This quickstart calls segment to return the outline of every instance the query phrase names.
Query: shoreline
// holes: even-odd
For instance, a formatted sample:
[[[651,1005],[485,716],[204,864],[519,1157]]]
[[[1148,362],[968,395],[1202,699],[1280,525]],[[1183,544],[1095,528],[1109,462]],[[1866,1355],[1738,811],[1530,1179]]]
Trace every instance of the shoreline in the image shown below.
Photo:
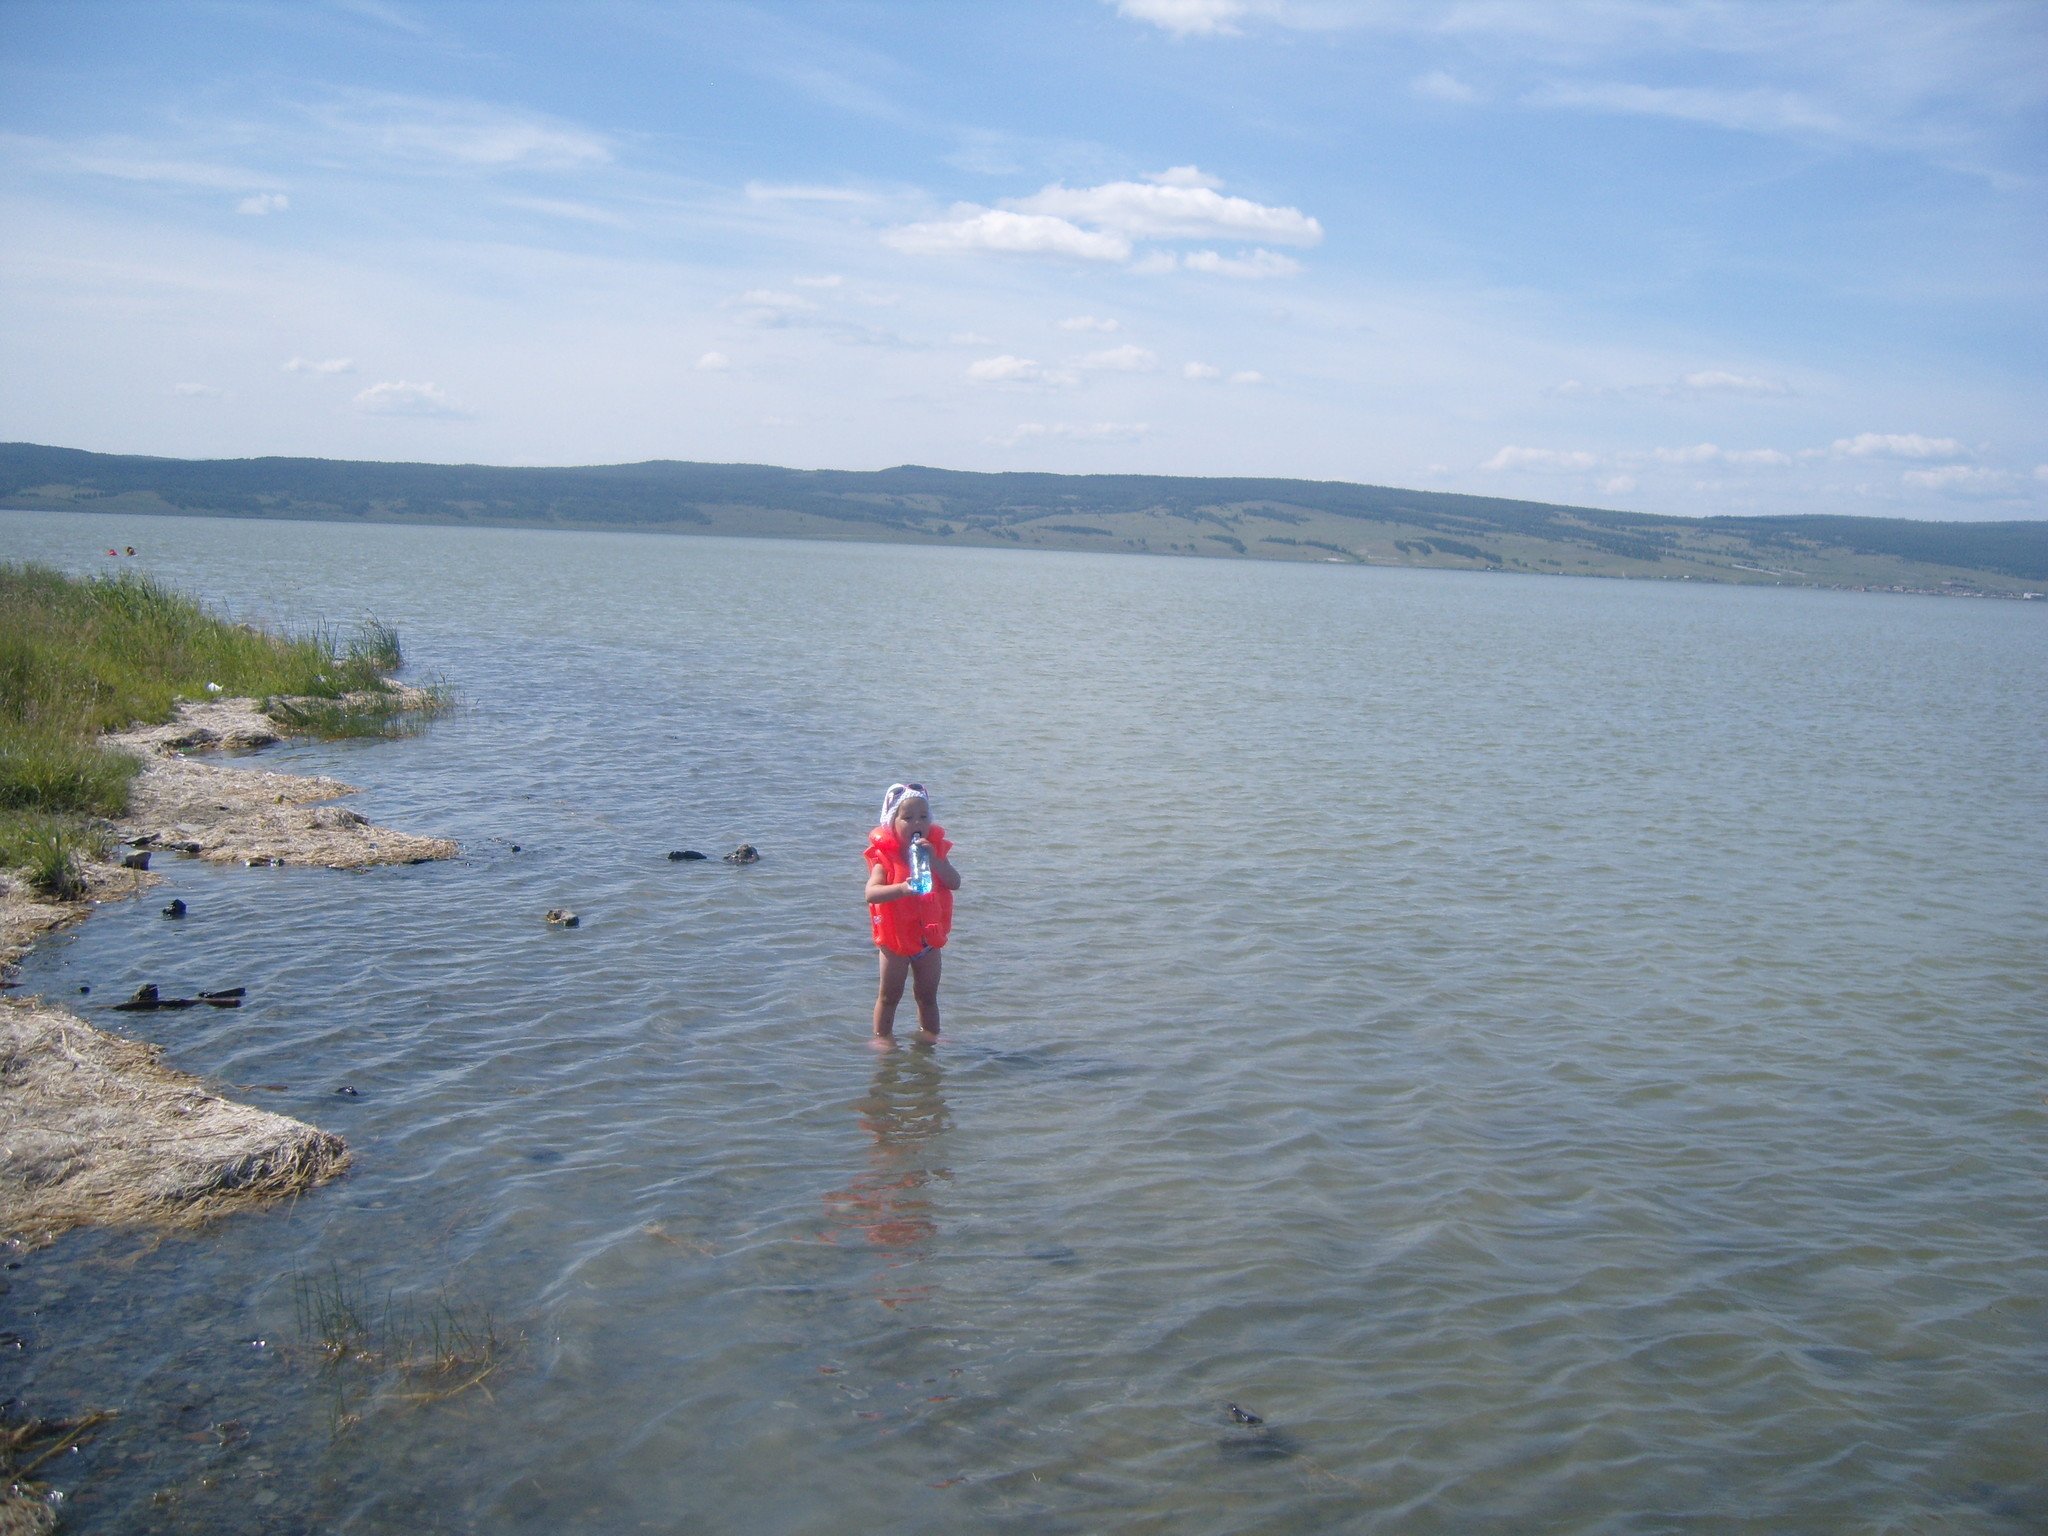
[[[350,1162],[344,1140],[299,1121],[221,1098],[198,1076],[161,1064],[162,1049],[100,1030],[40,997],[0,997],[0,1241],[38,1246],[79,1225],[187,1225],[249,1202],[295,1194],[337,1176]],[[219,863],[285,863],[351,870],[452,858],[460,851],[452,840],[394,831],[332,802],[358,791],[337,779],[194,761],[187,751],[259,749],[287,734],[249,698],[181,704],[173,723],[109,733],[105,742],[143,758],[126,814],[108,824],[133,865],[118,854],[84,864],[85,897],[61,902],[26,889],[14,875],[0,875],[0,985],[15,986],[18,963],[41,937],[83,921],[104,902],[136,898],[163,878],[146,867],[154,855],[199,858]]]

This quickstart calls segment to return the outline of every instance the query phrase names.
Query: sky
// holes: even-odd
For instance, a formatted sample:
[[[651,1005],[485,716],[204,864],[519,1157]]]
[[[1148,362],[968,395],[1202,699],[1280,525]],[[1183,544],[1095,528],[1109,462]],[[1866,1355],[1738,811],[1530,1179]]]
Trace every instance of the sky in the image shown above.
[[[1973,520],[2048,517],[2048,4],[2003,0],[809,0],[557,0],[0,0],[0,438],[112,452],[556,465],[674,459],[868,470],[910,462],[956,469],[1282,476],[1425,488],[1685,515],[1823,513]]]

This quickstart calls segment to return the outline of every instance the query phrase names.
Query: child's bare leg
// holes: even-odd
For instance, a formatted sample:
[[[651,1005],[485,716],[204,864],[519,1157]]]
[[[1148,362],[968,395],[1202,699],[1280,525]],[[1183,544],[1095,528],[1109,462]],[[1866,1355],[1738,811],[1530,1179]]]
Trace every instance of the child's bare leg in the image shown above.
[[[873,1033],[877,1038],[892,1037],[894,1018],[910,969],[910,958],[884,950],[878,950],[880,964],[878,993],[873,1016]]]
[[[920,1030],[936,1036],[940,1031],[940,1014],[938,1002],[942,951],[930,948],[909,962]]]

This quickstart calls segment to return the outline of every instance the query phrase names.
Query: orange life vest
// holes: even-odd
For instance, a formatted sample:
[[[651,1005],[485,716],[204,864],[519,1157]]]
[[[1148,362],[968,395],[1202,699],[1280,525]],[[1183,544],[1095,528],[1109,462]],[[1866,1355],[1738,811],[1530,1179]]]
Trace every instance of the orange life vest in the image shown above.
[[[949,936],[953,909],[953,892],[935,879],[930,894],[903,896],[892,902],[869,904],[874,944],[892,953],[913,957],[927,948],[943,948]],[[902,884],[910,878],[907,851],[891,826],[879,826],[871,831],[864,856],[869,865],[880,869],[887,883]],[[933,824],[925,836],[936,858],[949,855],[952,846],[941,827]]]

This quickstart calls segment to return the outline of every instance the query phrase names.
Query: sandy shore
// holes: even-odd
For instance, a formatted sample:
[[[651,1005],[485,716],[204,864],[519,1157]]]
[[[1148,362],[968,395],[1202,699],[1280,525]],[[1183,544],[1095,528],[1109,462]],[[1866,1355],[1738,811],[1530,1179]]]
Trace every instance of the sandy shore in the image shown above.
[[[0,999],[0,1238],[40,1241],[71,1226],[92,1222],[176,1223],[211,1214],[238,1201],[293,1193],[338,1174],[349,1158],[343,1141],[299,1122],[220,1099],[193,1076],[162,1066],[157,1049],[101,1032],[37,999]],[[195,857],[228,863],[275,862],[354,870],[454,857],[455,842],[380,828],[333,801],[356,791],[341,781],[193,760],[189,750],[256,748],[280,740],[280,728],[248,699],[182,705],[173,724],[118,733],[107,739],[144,759],[127,815],[113,825],[120,842],[152,858]],[[0,874],[0,972],[7,973],[40,935],[86,917],[101,901],[133,897],[161,876],[125,866],[116,858],[86,868],[86,899],[66,903],[37,895],[11,875]]]

